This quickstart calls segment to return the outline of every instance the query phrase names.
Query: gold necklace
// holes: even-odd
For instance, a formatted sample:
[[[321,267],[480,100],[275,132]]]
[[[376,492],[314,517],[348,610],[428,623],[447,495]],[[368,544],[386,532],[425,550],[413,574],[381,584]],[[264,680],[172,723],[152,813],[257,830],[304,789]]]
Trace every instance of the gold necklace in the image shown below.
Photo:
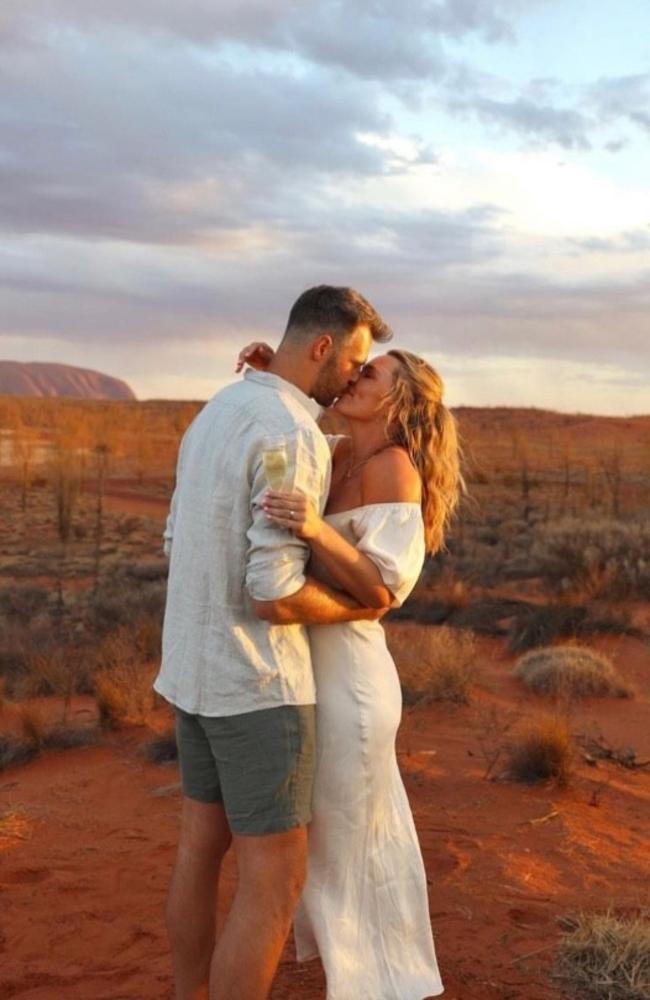
[[[368,462],[371,458],[393,446],[393,442],[389,442],[370,454],[358,463],[352,463],[346,471],[343,477],[344,480],[349,480],[356,471]]]

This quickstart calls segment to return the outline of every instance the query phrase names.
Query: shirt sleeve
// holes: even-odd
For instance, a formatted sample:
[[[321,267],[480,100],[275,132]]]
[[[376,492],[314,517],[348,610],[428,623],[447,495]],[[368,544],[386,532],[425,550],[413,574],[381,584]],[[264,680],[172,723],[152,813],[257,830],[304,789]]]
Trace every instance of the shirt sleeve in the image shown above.
[[[372,505],[361,509],[352,521],[352,529],[357,540],[357,548],[371,559],[377,567],[384,583],[394,596],[400,606],[415,586],[421,572],[425,555],[424,527],[419,506],[415,504],[396,503]]]
[[[291,533],[272,524],[262,509],[262,499],[269,487],[262,464],[262,439],[254,459],[253,478],[251,494],[251,524],[247,534],[249,544],[246,566],[246,588],[252,600],[269,601],[291,596],[304,586],[306,578],[305,569],[310,553],[308,544]],[[329,484],[329,464],[328,449],[324,441],[302,429],[286,435],[290,474],[287,491],[302,491],[316,506],[319,512],[323,511]]]
[[[333,456],[340,441],[345,439],[346,435],[340,434],[325,434],[324,436],[329,448],[331,456]]]

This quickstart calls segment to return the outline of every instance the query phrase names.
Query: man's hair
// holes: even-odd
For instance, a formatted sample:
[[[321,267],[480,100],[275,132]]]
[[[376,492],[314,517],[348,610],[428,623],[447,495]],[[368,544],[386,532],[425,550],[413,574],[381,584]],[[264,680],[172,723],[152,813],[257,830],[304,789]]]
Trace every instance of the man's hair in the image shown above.
[[[341,343],[361,324],[367,325],[375,341],[382,342],[392,339],[392,331],[377,312],[363,296],[352,288],[321,285],[307,290],[300,295],[291,309],[284,336],[285,340],[294,343],[326,333],[330,334],[334,340]]]

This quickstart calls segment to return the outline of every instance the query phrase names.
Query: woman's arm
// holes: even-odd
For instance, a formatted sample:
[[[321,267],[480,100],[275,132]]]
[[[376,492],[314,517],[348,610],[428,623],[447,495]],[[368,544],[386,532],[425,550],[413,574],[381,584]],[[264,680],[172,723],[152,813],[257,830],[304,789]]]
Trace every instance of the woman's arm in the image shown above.
[[[265,496],[264,508],[271,519],[276,523],[308,541],[311,549],[338,585],[365,607],[388,607],[396,602],[394,595],[385,585],[378,568],[371,558],[358,550],[328,523],[321,518],[306,497],[299,493],[279,493],[270,490]],[[364,466],[361,486],[363,504],[402,502],[419,502],[420,495],[419,475],[402,449],[390,449],[375,456]]]
[[[253,342],[240,351],[236,364],[236,373],[239,373],[246,364],[257,370],[265,371],[270,363],[275,353],[273,348],[265,342]]]

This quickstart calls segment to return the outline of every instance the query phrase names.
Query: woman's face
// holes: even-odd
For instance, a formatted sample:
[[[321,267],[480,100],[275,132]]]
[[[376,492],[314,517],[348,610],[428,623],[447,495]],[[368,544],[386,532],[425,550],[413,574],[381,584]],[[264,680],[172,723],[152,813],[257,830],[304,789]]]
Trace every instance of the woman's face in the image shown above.
[[[390,405],[389,396],[394,383],[396,373],[400,366],[399,359],[389,355],[382,355],[368,362],[363,368],[358,380],[336,402],[334,410],[348,419],[366,422],[382,420]]]

